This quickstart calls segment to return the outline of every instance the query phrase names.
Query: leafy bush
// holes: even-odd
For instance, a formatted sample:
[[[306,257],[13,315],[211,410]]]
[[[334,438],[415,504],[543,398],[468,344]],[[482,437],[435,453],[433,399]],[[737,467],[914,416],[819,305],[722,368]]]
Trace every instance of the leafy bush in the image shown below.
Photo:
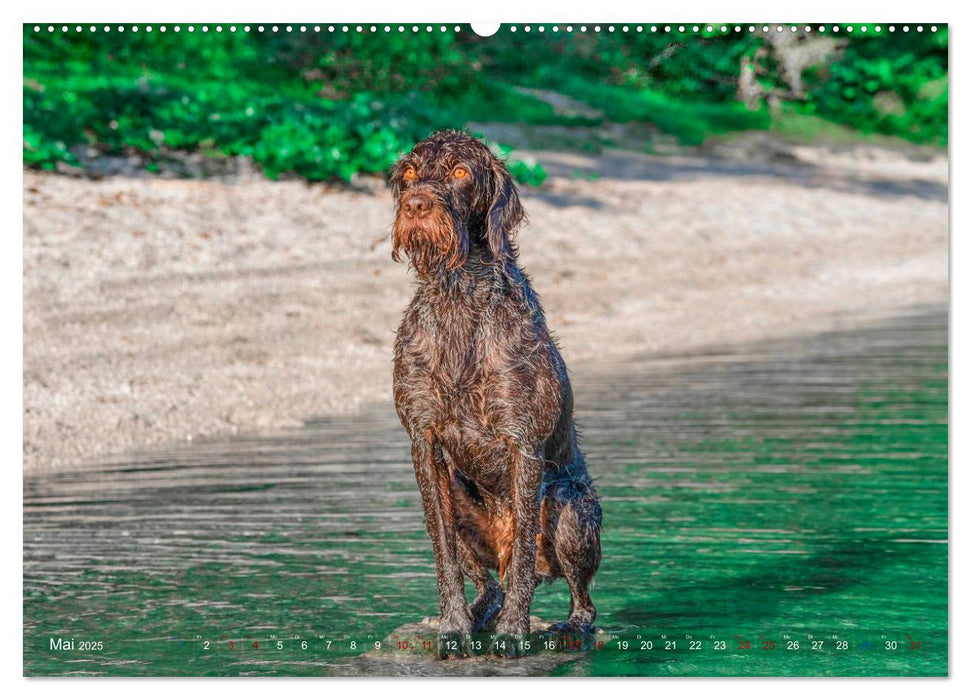
[[[767,50],[761,35],[712,32],[695,35],[639,32],[506,32],[484,39],[471,32],[393,32],[376,36],[366,32],[203,32],[183,26],[183,32],[117,31],[36,33],[24,27],[24,164],[31,167],[52,169],[59,162],[77,164],[77,146],[108,153],[135,151],[151,159],[173,150],[249,156],[273,178],[289,171],[311,180],[347,179],[356,173],[381,173],[403,151],[435,129],[463,127],[479,121],[585,125],[608,121],[649,123],[687,144],[700,144],[708,135],[736,129],[767,128],[770,119],[766,110],[747,111],[735,99],[741,59]],[[863,130],[895,134],[923,143],[944,144],[947,140],[947,27],[941,31],[892,35],[855,32],[835,60],[806,72],[807,100],[797,108],[803,113]],[[561,93],[601,111],[604,118],[561,111],[539,96],[541,91]],[[511,160],[510,168],[521,182],[537,184],[545,177],[542,168]],[[777,70],[760,79],[780,81]]]
[[[556,86],[566,78],[668,94],[673,97],[697,99],[707,104],[734,101],[741,55],[755,51],[761,40],[747,34],[739,35],[716,32],[688,36],[658,32],[587,32],[571,33],[553,32],[549,25],[543,33],[530,36],[501,35],[486,42],[472,42],[469,51],[493,73],[515,75],[520,84],[542,87]]]
[[[289,171],[313,180],[348,179],[356,172],[384,172],[397,155],[433,130],[456,124],[450,114],[429,106],[418,94],[403,95],[396,103],[365,92],[343,101],[316,98],[300,78],[286,80],[288,69],[258,59],[259,50],[242,36],[141,35],[98,34],[90,37],[25,37],[25,163],[49,169],[58,161],[76,162],[68,147],[83,144],[111,153],[131,148],[145,154],[160,154],[167,150],[206,150],[222,155],[250,155],[272,178]]]
[[[529,163],[522,161],[510,159],[510,155],[513,149],[507,146],[500,144],[493,143],[489,144],[493,151],[500,157],[505,160],[508,170],[514,179],[522,184],[537,186],[541,185],[547,176],[545,170],[540,163],[535,162]]]
[[[216,35],[107,34],[38,36],[25,31],[24,162],[28,166],[51,170],[59,162],[78,164],[71,148],[86,145],[106,154],[134,150],[147,156],[161,156],[171,150],[200,151],[222,156],[249,155],[271,178],[290,172],[311,180],[349,179],[356,173],[382,173],[403,152],[437,128],[461,128],[464,123],[454,108],[415,90],[379,94],[356,87],[348,98],[326,99],[316,94],[322,86],[293,72],[293,46],[275,38],[223,33]],[[527,182],[538,184],[544,178],[537,170],[511,163]],[[348,87],[353,74],[342,74]]]
[[[603,110],[609,120],[649,122],[687,144],[700,143],[707,135],[735,129],[764,128],[770,123],[767,113],[744,114],[736,102],[741,61],[761,52],[769,70],[758,78],[768,91],[786,92],[778,54],[759,32],[722,33],[716,24],[712,32],[702,31],[695,35],[661,32],[619,32],[553,33],[550,28],[533,36],[502,34],[487,42],[471,42],[467,51],[493,75],[513,75],[518,84],[559,90]],[[866,32],[857,24],[853,33],[839,35],[844,48],[837,55],[806,70],[803,78],[809,91],[805,104],[797,103],[801,111],[866,132],[893,134],[921,143],[943,144],[947,143],[947,26],[939,27],[938,32],[874,32],[871,24]]]
[[[456,46],[456,35],[452,32],[387,33],[379,37],[353,31],[348,32],[270,35],[260,40],[263,54],[276,57],[292,70],[323,90],[330,96],[347,97],[357,92],[405,93],[422,90],[432,90],[443,94],[458,93],[469,83],[474,69],[465,62],[465,54]]]
[[[948,31],[946,26],[935,32],[897,33],[883,36],[856,32],[841,56],[828,67],[828,74],[810,94],[807,106],[810,112],[820,116],[851,125],[862,131],[897,135],[917,142],[945,145],[948,137],[948,79],[947,56]]]
[[[433,130],[452,125],[447,116],[422,104],[420,97],[411,97],[407,110],[363,93],[348,101],[298,100],[272,93],[259,86],[213,83],[200,86],[160,80],[96,78],[25,86],[25,162],[41,167],[51,167],[56,160],[74,161],[67,151],[67,144],[87,144],[107,153],[131,149],[147,154],[160,154],[167,150],[208,150],[224,155],[248,155],[261,164],[271,178],[290,171],[312,180],[348,179],[356,172],[375,173],[385,171],[397,155]]]

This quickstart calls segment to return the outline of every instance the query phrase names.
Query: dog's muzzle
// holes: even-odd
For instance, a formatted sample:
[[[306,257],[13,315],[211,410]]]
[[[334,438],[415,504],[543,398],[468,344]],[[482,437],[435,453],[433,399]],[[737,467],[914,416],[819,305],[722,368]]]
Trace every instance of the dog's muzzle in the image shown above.
[[[424,193],[414,193],[404,196],[401,202],[401,213],[408,219],[421,219],[427,217],[434,207],[434,200],[428,195]]]

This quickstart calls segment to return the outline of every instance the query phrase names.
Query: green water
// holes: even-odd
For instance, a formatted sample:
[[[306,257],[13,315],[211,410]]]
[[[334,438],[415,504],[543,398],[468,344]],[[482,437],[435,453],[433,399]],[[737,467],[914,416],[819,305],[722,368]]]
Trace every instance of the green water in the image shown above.
[[[603,563],[593,591],[606,642],[586,652],[542,652],[521,660],[434,661],[428,654],[374,654],[374,646],[398,626],[436,613],[434,569],[403,433],[389,405],[356,416],[316,421],[287,433],[181,446],[24,482],[24,668],[27,675],[774,675],[946,675],[948,670],[947,321],[944,312],[925,312],[873,327],[674,359],[648,358],[574,377],[585,449],[604,501]],[[563,581],[539,588],[532,612],[545,619],[563,619],[569,604]],[[76,641],[74,650],[50,650],[56,639]]]

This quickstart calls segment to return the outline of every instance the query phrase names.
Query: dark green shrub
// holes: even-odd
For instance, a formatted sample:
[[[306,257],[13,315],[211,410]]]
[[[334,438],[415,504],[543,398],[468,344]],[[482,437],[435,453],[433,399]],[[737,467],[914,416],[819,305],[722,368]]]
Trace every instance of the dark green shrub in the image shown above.
[[[648,123],[686,144],[700,144],[709,134],[769,126],[767,111],[748,112],[735,100],[740,63],[763,45],[762,36],[747,33],[607,32],[503,32],[484,40],[465,27],[463,32],[332,32],[220,32],[182,29],[181,33],[134,31],[36,32],[24,26],[24,164],[31,167],[52,169],[59,162],[78,164],[72,149],[84,145],[106,153],[133,150],[151,159],[173,150],[249,156],[273,177],[290,172],[312,180],[347,179],[357,172],[382,173],[398,154],[435,129],[488,121],[540,124],[592,125],[604,121]],[[947,143],[947,27],[937,32],[882,34],[854,32],[835,60],[804,72],[809,96],[799,110],[864,131],[896,134],[921,143]],[[547,95],[560,93],[600,111],[571,112],[553,107]],[[521,182],[538,184],[546,174],[514,160],[509,165]],[[780,74],[771,70],[759,77],[770,90]]]
[[[946,25],[935,32],[928,31],[877,35],[871,31],[865,34],[856,31],[848,42],[841,56],[829,66],[828,75],[811,91],[807,105],[811,112],[867,132],[876,132],[899,136],[918,142],[945,145],[948,137],[948,66],[947,55],[948,31]]]

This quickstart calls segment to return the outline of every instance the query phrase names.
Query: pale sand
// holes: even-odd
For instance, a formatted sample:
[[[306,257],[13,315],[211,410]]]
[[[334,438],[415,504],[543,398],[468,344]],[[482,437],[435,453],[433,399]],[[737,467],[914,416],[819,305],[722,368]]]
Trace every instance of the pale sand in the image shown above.
[[[121,177],[95,181],[24,172],[24,473],[39,473],[154,444],[294,425],[316,415],[357,410],[364,403],[391,400],[391,350],[396,324],[409,296],[409,270],[390,261],[391,197],[378,178],[362,179],[355,190],[248,176],[234,183]],[[916,306],[945,306],[948,292],[948,163],[943,153],[912,161],[899,152],[871,147],[837,151],[791,147],[780,164],[734,159],[647,156],[617,151],[593,157],[566,153],[535,153],[552,175],[542,189],[523,192],[531,223],[519,235],[522,263],[530,274],[574,376],[636,354],[677,354],[695,349],[827,329],[863,318],[887,317]]]

